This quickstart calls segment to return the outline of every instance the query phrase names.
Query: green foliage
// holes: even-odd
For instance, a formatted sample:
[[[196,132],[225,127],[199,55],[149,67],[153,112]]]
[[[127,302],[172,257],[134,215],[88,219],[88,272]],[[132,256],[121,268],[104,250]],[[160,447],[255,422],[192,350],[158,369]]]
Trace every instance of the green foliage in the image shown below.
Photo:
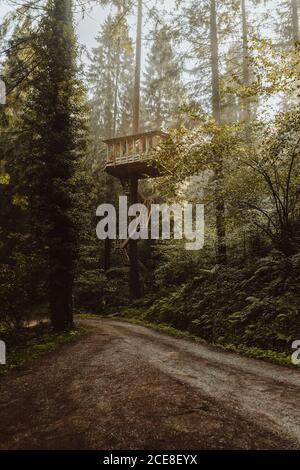
[[[87,75],[87,79],[91,95],[91,99],[90,104],[91,108],[90,123],[97,158],[105,148],[102,140],[118,134],[122,135],[127,134],[131,126],[132,116],[132,96],[133,64],[134,50],[132,42],[129,36],[129,30],[126,17],[122,14],[118,13],[115,17],[109,15],[101,29],[100,33],[96,39],[98,45],[92,51],[90,67]]]
[[[223,344],[223,340],[221,337],[219,341],[215,346],[219,347],[221,351],[223,350],[232,352],[246,356],[251,358],[260,359],[277,364],[293,367],[300,367],[298,366],[293,366],[291,362],[291,354],[286,352],[278,352],[271,350],[263,349],[255,347],[250,347],[242,345],[236,346],[232,344]],[[160,332],[176,337],[203,343],[205,342],[203,339],[186,331],[182,331],[163,323],[158,324],[147,321],[143,319],[145,315],[145,309],[144,311],[144,315],[141,315],[141,311],[132,308],[123,310],[121,316],[112,318],[113,320],[118,321],[122,320],[137,325],[145,326],[154,330]]]
[[[72,330],[62,333],[57,333],[47,324],[41,324],[34,327],[21,329],[17,331],[1,331],[1,340],[4,340],[7,346],[7,365],[0,367],[0,375],[3,375],[13,369],[18,368],[36,359],[47,352],[53,351],[61,345],[70,343],[79,339],[87,334],[87,330],[82,327],[73,328]]]
[[[272,356],[271,350],[286,352],[299,331],[300,210],[299,201],[300,157],[298,96],[299,76],[298,14],[292,3],[284,4],[284,18],[280,15],[279,36],[293,43],[276,44],[260,35],[258,27],[245,12],[241,15],[240,1],[233,4],[218,3],[216,14],[212,10],[212,2],[177,2],[178,12],[172,14],[172,25],[162,24],[155,9],[151,9],[151,19],[156,21],[148,54],[141,100],[141,117],[145,128],[176,126],[169,139],[160,145],[153,157],[163,176],[154,183],[143,183],[151,197],[154,192],[169,202],[201,202],[205,204],[206,230],[205,249],[200,253],[186,253],[180,243],[139,243],[140,258],[149,270],[145,276],[146,298],[129,306],[128,269],[118,267],[104,271],[108,266],[102,262],[104,245],[95,238],[95,209],[102,202],[115,203],[119,193],[124,191],[120,184],[104,172],[105,149],[102,140],[107,137],[131,132],[134,67],[134,45],[130,35],[127,15],[134,7],[133,2],[100,0],[101,5],[114,5],[96,40],[87,77],[90,101],[87,109],[85,92],[78,76],[78,52],[74,35],[70,1],[51,0],[19,6],[0,26],[0,37],[5,47],[2,74],[8,88],[7,106],[0,108],[0,324],[19,327],[41,307],[47,311],[46,300],[49,290],[52,318],[60,329],[72,324],[72,302],[78,311],[102,314],[115,313],[125,308],[126,313],[160,325],[166,329],[178,328],[213,342],[258,355]],[[284,111],[258,121],[259,109],[267,104],[266,97],[275,97],[285,104]],[[228,267],[215,266],[220,228],[227,233]],[[111,266],[121,266],[120,254],[106,248],[106,255],[110,254]],[[217,102],[222,117],[213,120],[211,106]],[[237,39],[235,30],[239,23],[243,32],[243,48]],[[221,45],[212,58],[212,48],[217,36]],[[225,219],[223,225],[218,222],[218,205]],[[212,36],[212,20],[216,19],[218,29]],[[183,100],[186,114],[177,115]]]
[[[78,228],[75,217],[77,197],[77,170],[79,166],[80,158],[85,150],[86,128],[85,107],[83,106],[84,94],[81,83],[77,80],[76,47],[73,25],[71,1],[52,0],[47,3],[47,7],[39,25],[39,34],[34,46],[35,55],[39,61],[39,65],[32,77],[30,92],[23,117],[26,134],[23,164],[23,176],[26,182],[26,194],[28,198],[33,222],[35,238],[40,241],[47,269],[47,284],[52,322],[57,329],[62,330],[69,327],[73,321],[72,302],[75,265],[78,254]]]
[[[89,270],[85,273],[81,273],[78,277],[75,284],[76,300],[75,306],[76,310],[89,312],[93,313],[102,312],[104,305],[104,298],[108,296],[109,292],[109,285],[105,276],[101,274],[99,269],[97,270]]]
[[[177,285],[173,282],[168,292],[164,292],[159,298],[152,298],[152,303],[134,307],[124,312],[128,316],[133,316],[150,322],[163,323],[175,328],[189,332],[213,343],[234,345],[234,347],[267,349],[282,352],[289,352],[292,340],[298,337],[300,325],[300,295],[296,286],[300,281],[299,260],[299,254],[288,258],[278,252],[265,259],[261,259],[244,268],[233,268],[204,270],[198,265],[198,274],[185,280],[177,277]],[[179,262],[175,259],[174,266],[175,273]]]
[[[80,274],[76,280],[75,291],[75,306],[77,311],[84,312],[108,315],[109,313],[113,313],[118,309],[129,304],[128,280],[128,268],[113,268],[105,273],[99,269],[92,270],[90,269]]]
[[[43,280],[40,275],[40,257],[33,254],[28,256],[18,253],[15,259],[8,264],[0,264],[0,302],[1,306],[0,313],[0,325],[4,324],[14,328],[21,327],[24,321],[32,317],[32,313],[33,306],[45,301],[43,291],[44,287]]]

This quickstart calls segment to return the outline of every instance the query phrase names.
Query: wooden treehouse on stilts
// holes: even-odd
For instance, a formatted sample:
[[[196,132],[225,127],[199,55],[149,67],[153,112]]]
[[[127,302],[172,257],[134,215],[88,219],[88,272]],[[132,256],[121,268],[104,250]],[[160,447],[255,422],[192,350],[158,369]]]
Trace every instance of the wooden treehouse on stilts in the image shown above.
[[[141,179],[159,177],[159,172],[156,166],[152,163],[151,158],[152,153],[162,140],[166,140],[169,136],[165,133],[158,130],[148,132],[138,133],[131,135],[107,139],[103,141],[107,146],[107,154],[105,170],[108,174],[117,178],[121,181],[123,187],[128,187],[129,198],[131,205],[141,202],[147,207],[148,211],[147,220],[143,221],[143,225],[148,228],[151,217],[151,208],[154,201],[150,198],[145,198],[139,191],[138,186]],[[142,294],[139,276],[139,271],[147,277],[147,270],[138,257],[138,253],[137,240],[131,240],[130,233],[128,240],[116,240],[114,249],[118,250],[124,263],[130,266],[130,289],[132,298],[139,298]]]
[[[168,134],[157,130],[149,132],[141,133],[128,136],[119,137],[108,139],[104,141],[107,145],[107,159],[105,168],[107,173],[118,178],[122,181],[127,181],[132,178],[140,179],[159,176],[159,172],[150,162],[151,151],[157,147],[162,139],[168,138]]]
[[[119,179],[124,188],[128,183],[130,200],[130,205],[141,202],[148,208],[147,227],[151,218],[151,207],[152,203],[151,199],[145,199],[139,192],[138,187],[140,179],[151,178],[159,176],[158,170],[151,162],[151,151],[155,149],[162,139],[168,138],[168,135],[160,131],[156,131],[139,133],[140,107],[141,58],[142,42],[143,0],[138,0],[137,5],[137,24],[135,73],[133,93],[133,120],[132,124],[133,134],[128,136],[111,138],[104,141],[107,145],[107,159],[105,168],[107,173]],[[139,273],[147,270],[140,261],[138,255],[138,241],[132,239],[129,234],[128,240],[118,240],[116,246],[120,250],[124,261],[129,263],[130,269],[129,283],[131,299],[136,299],[141,297],[143,293],[140,282]]]

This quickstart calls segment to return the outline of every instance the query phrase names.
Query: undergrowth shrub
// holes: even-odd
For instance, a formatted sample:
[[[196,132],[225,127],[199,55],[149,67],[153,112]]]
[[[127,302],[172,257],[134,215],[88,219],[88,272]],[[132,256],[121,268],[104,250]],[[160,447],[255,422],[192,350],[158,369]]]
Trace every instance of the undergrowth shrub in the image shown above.
[[[135,316],[140,316],[147,321],[166,324],[199,336],[210,342],[225,344],[240,345],[283,351],[290,351],[291,342],[299,337],[300,333],[300,253],[289,258],[278,252],[273,252],[267,257],[254,261],[252,265],[247,265],[239,269],[235,267],[217,268],[206,270],[185,260],[180,263],[176,258],[173,267],[171,260],[164,266],[159,268],[157,279],[158,286],[162,285],[169,279],[169,291],[162,291],[159,297],[137,308],[135,303]],[[166,277],[168,272],[176,274],[170,278]],[[181,266],[183,270],[179,273]]]

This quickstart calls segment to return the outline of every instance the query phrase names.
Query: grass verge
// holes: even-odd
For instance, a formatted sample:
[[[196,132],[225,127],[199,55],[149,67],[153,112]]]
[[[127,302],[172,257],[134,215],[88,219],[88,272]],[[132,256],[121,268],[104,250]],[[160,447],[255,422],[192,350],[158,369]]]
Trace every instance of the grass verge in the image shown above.
[[[156,331],[165,333],[175,337],[181,338],[204,344],[211,344],[221,350],[235,353],[243,356],[266,361],[279,365],[282,365],[299,369],[299,365],[293,365],[291,361],[291,355],[283,352],[279,352],[241,345],[238,346],[230,344],[208,343],[203,339],[195,335],[193,335],[188,332],[179,330],[166,324],[160,324],[154,323],[134,317],[125,317],[120,315],[119,317],[111,317],[110,320],[121,321],[143,326],[150,328]]]
[[[0,365],[0,376],[4,375],[11,370],[18,368],[34,360],[43,354],[57,349],[60,345],[67,344],[75,341],[87,334],[87,330],[83,327],[79,326],[67,332],[59,333],[55,332],[49,324],[40,324],[31,328],[25,328],[19,331],[5,331],[0,334],[0,340],[4,341],[6,345],[7,355],[7,365]]]

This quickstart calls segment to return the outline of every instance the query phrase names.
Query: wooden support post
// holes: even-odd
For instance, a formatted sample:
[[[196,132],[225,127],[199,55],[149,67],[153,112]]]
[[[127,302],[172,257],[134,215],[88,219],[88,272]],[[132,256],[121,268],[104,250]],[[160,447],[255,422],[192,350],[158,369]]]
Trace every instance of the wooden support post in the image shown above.
[[[111,267],[111,259],[112,241],[108,237],[105,241],[104,246],[104,265],[103,267],[105,271],[108,271]],[[106,197],[108,201],[112,196],[113,191],[114,193],[114,181],[112,177],[107,175],[106,178]]]
[[[111,252],[112,242],[108,237],[105,241],[104,254],[104,270],[105,272],[109,270],[111,267]]]
[[[137,28],[136,47],[136,56],[135,75],[133,95],[133,134],[137,134],[139,132],[140,110],[140,93],[141,71],[141,61],[142,39],[142,23],[143,17],[142,0],[138,0]],[[141,298],[142,294],[139,273],[138,246],[138,242],[134,240],[130,240],[129,243],[130,269],[129,282],[131,300]],[[131,204],[138,203],[138,176],[133,175],[130,180],[130,194]],[[133,156],[135,152],[135,141],[133,141]]]
[[[139,272],[138,247],[138,242],[135,240],[130,240],[129,243],[130,268],[129,282],[130,290],[130,297],[132,300],[141,298],[142,295],[141,288]],[[133,176],[130,180],[130,205],[138,203],[138,176]]]
[[[114,144],[112,144],[111,149],[111,161],[114,165],[115,163],[115,148]]]

